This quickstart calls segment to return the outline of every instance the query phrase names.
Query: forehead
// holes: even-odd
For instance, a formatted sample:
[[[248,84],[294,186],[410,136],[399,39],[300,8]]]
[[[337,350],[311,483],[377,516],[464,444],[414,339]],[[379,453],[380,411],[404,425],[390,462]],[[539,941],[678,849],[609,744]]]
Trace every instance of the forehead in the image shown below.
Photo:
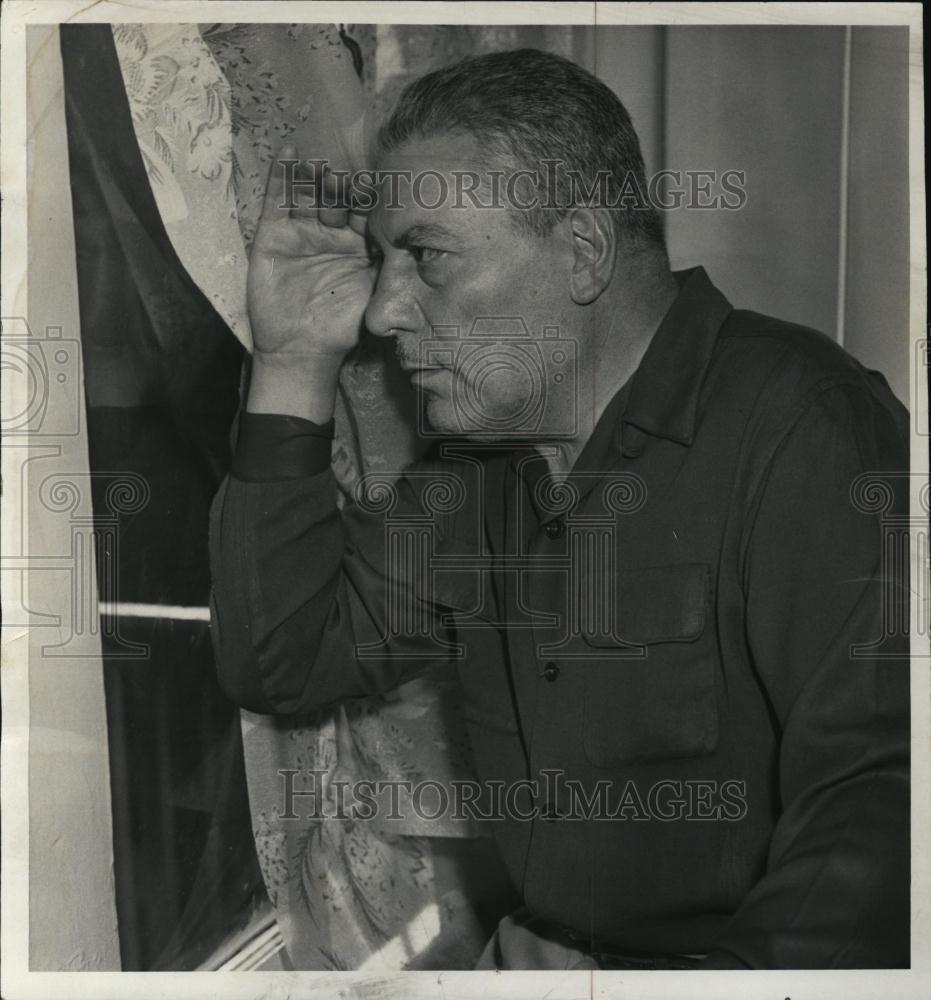
[[[413,225],[437,225],[453,231],[467,233],[478,228],[489,229],[509,225],[509,214],[504,207],[476,207],[475,200],[483,206],[491,206],[493,188],[492,171],[503,169],[497,160],[482,151],[477,140],[467,133],[443,133],[427,138],[412,139],[389,151],[381,151],[376,162],[378,199],[369,217],[370,230],[389,239]]]
[[[424,137],[414,137],[388,151],[381,150],[378,154],[377,165],[379,170],[419,170],[429,169],[443,172],[461,169],[484,170],[488,165],[488,157],[483,155],[477,139],[468,132],[457,131],[440,133]]]

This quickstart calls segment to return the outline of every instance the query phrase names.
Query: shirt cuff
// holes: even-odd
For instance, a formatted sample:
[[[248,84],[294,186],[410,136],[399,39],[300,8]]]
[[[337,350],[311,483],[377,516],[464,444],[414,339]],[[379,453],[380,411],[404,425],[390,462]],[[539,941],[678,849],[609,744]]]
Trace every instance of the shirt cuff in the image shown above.
[[[330,467],[334,420],[322,425],[298,417],[274,414],[259,414],[243,412],[240,418],[238,438],[231,468],[232,476],[247,482],[273,482],[299,479],[319,474]]]

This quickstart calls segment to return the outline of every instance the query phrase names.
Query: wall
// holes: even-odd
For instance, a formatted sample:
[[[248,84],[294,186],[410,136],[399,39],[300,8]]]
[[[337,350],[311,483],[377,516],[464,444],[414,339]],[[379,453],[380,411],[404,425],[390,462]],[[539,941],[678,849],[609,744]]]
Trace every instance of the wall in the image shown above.
[[[747,202],[739,211],[680,208],[664,212],[671,261],[676,269],[702,264],[735,306],[754,309],[822,330],[833,336],[867,366],[882,371],[901,400],[908,402],[908,190],[907,129],[908,29],[896,27],[610,26],[575,28],[571,55],[617,92],[630,113],[641,140],[648,175],[659,169],[684,171],[744,171]]]
[[[845,301],[845,345],[861,361],[884,372],[900,399],[907,402],[908,357],[909,261],[908,221],[909,217],[908,163],[906,146],[908,97],[908,34],[905,28],[853,28],[851,40],[849,158],[849,195],[847,203],[847,245]]]
[[[27,35],[31,70],[29,94],[29,188],[28,321],[33,336],[42,338],[48,326],[61,328],[62,345],[42,344],[50,370],[48,407],[29,448],[30,460],[12,486],[19,489],[29,526],[27,600],[33,627],[29,634],[29,961],[31,970],[119,970],[120,964],[113,890],[110,797],[106,722],[90,517],[90,486],[79,355],[76,286],[58,28],[34,28]]]
[[[664,81],[664,166],[677,169],[745,170],[747,203],[740,211],[677,210],[667,213],[667,235],[674,267],[702,263],[733,303],[815,327],[838,338],[862,362],[883,372],[901,400],[908,402],[908,335],[907,29],[878,27],[667,27]]]

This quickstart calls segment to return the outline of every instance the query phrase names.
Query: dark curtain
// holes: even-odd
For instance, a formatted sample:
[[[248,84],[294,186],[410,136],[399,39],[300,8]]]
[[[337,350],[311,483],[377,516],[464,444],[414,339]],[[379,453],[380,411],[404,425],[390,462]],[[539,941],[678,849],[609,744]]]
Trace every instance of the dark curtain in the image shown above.
[[[243,348],[181,266],[161,222],[138,148],[109,25],[62,25],[61,32],[87,414],[101,600],[166,606],[164,616],[138,617],[119,614],[102,621],[113,813],[116,892],[123,970],[194,968],[265,897],[251,833],[238,712],[223,696],[217,684],[206,621],[182,621],[168,606],[206,608],[208,601],[207,519],[210,502],[230,463],[229,431],[238,407]],[[119,507],[119,481],[129,473],[143,478],[143,498],[129,509]]]

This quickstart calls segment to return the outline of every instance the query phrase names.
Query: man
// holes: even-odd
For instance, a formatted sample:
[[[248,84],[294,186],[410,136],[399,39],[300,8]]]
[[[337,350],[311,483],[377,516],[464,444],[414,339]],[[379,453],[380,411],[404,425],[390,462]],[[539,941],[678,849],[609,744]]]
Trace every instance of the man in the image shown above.
[[[478,774],[484,784],[498,848],[526,907],[502,921],[481,963],[488,968],[691,968],[878,967],[908,965],[908,673],[906,640],[885,641],[884,609],[903,599],[904,578],[883,566],[878,520],[850,499],[866,478],[907,469],[906,414],[884,383],[821,334],[732,307],[701,270],[671,274],[657,213],[629,192],[648,189],[637,139],[623,105],[595,78],[556,56],[524,50],[481,57],[429,75],[407,89],[379,137],[379,197],[366,220],[318,196],[282,212],[283,180],[271,180],[248,279],[256,351],[234,466],[213,510],[214,631],[221,680],[232,699],[255,711],[288,714],[388,689],[425,670],[458,669]],[[328,460],[338,371],[364,320],[371,334],[396,338],[399,360],[421,393],[429,433],[447,436],[402,477],[339,511]]]

